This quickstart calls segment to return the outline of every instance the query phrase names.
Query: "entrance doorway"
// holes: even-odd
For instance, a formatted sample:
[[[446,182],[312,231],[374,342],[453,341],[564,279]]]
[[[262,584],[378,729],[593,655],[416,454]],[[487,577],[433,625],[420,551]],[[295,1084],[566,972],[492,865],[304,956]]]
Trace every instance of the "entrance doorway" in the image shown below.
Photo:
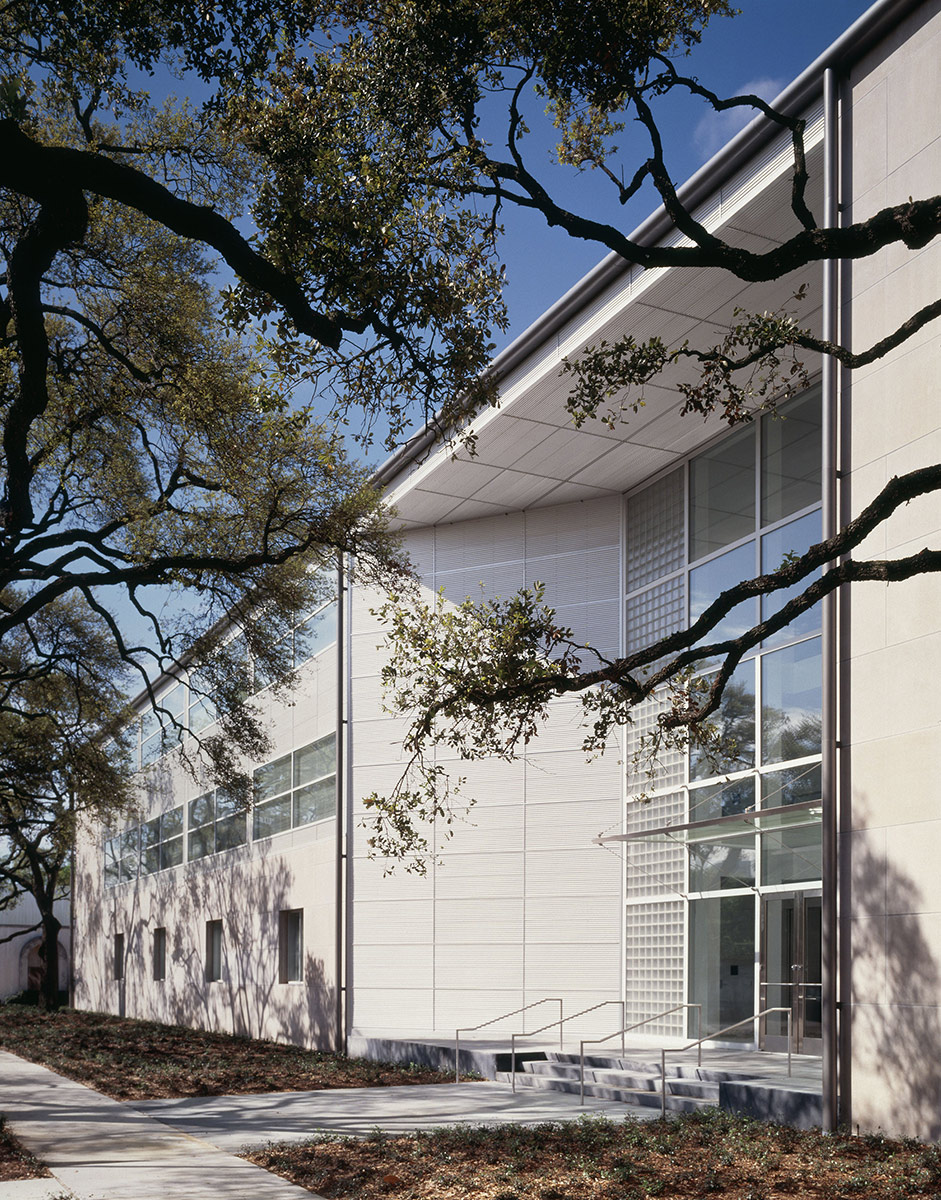
[[[791,1013],[793,1050],[797,1053],[822,1054],[821,935],[821,898],[819,893],[796,892],[792,894],[765,895],[762,900],[761,1008],[786,1007]],[[782,1051],[787,1049],[787,1013],[773,1013],[762,1021],[760,1047],[765,1050]]]

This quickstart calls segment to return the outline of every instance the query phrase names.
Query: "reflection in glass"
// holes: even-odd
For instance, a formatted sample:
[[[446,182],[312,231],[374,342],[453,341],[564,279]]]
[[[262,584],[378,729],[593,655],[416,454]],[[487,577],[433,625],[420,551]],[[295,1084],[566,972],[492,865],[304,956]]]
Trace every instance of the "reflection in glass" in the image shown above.
[[[183,860],[183,837],[181,835],[161,843],[160,849],[160,869],[164,870],[181,864]]]
[[[755,810],[755,780],[753,775],[742,779],[709,785],[689,790],[689,821],[701,821]]]
[[[297,789],[294,793],[294,825],[297,826],[321,820],[336,814],[336,786],[335,775]]]
[[[694,622],[717,597],[724,590],[756,575],[755,548],[753,540],[690,571],[690,625]],[[715,642],[739,636],[755,624],[757,617],[757,601],[752,597],[733,608],[715,627],[712,631],[704,635],[706,641]]]
[[[254,790],[256,802],[260,802],[291,789],[291,764],[292,756],[289,754],[255,770],[254,775]]]
[[[820,752],[822,701],[820,638],[816,638],[765,655],[762,660],[762,707],[761,722],[763,762],[770,763],[808,756]]]
[[[761,521],[763,525],[770,524],[819,501],[821,492],[821,424],[819,388],[815,388],[795,402],[784,407],[779,414],[768,414],[761,421],[762,445],[762,502]]]
[[[335,602],[314,614],[296,628],[294,632],[294,665],[299,666],[328,646],[336,641],[337,614]]]
[[[213,819],[214,812],[213,793],[209,792],[198,797],[189,802],[189,825],[191,829],[205,824]]]
[[[755,446],[753,429],[748,428],[693,460],[690,465],[690,560],[694,560],[753,533],[755,518]]]
[[[215,852],[220,852],[244,844],[247,838],[246,817],[244,813],[238,813],[216,820],[215,827]]]
[[[182,834],[183,830],[183,807],[181,805],[166,812],[161,817],[161,838],[165,839]]]
[[[768,772],[762,776],[762,804],[764,808],[775,808],[804,802],[819,801],[821,797],[821,768],[819,762],[799,767],[788,768],[780,771]]]
[[[702,1004],[702,1028],[705,1035],[747,1018],[754,1013],[755,952],[755,901],[753,895],[719,897],[692,901],[689,906],[689,1000]],[[749,1023],[722,1036],[724,1040],[752,1041],[754,1035],[753,1024]],[[696,1037],[695,1012],[691,1012],[689,1033]]]
[[[259,806],[254,809],[253,836],[256,839],[264,838],[285,831],[291,827],[291,795],[289,794]]]
[[[762,885],[788,884],[822,879],[821,823],[814,823],[801,826],[766,832],[761,835],[762,871]]]
[[[770,573],[782,566],[786,555],[801,554],[822,539],[821,514],[818,510],[764,535],[761,540],[762,573]],[[796,639],[818,631],[821,625],[821,611],[819,603],[791,621],[787,627],[765,640],[764,645],[769,646]],[[762,597],[762,620],[766,619],[776,613],[791,599],[801,593],[814,577],[810,576],[793,587]]]
[[[721,841],[689,842],[689,892],[709,891],[753,887],[755,883],[755,838],[753,832],[745,835],[726,838]]]
[[[324,738],[295,752],[294,759],[293,781],[295,787],[335,772],[336,754],[334,733]]]
[[[181,718],[183,714],[184,704],[184,689],[183,684],[178,684],[158,700],[159,705],[175,717]]]
[[[187,855],[189,862],[210,855],[214,852],[214,838],[212,824],[201,828],[191,830],[189,834]]]
[[[691,743],[689,773],[690,780],[700,780],[725,773],[742,771],[755,765],[755,704],[754,661],[748,661],[738,667],[725,687],[719,709],[710,719],[717,736],[716,742],[707,749]]]

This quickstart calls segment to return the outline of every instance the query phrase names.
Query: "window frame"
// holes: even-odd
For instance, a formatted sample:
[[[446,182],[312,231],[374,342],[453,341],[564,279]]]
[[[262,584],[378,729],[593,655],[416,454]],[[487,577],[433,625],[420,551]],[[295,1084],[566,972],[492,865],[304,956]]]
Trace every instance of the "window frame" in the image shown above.
[[[153,929],[152,958],[152,980],[159,982],[165,981],[166,973],[167,928],[163,926],[158,926]]]
[[[279,914],[279,984],[302,983],[304,978],[304,908],[280,910]]]
[[[221,919],[208,919],[205,924],[205,979],[206,983],[220,982],[223,978],[223,923]]]

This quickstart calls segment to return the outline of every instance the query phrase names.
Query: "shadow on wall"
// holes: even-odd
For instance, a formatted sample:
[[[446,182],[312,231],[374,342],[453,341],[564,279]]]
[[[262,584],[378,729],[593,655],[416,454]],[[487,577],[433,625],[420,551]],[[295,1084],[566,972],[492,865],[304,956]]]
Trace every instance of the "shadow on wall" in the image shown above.
[[[335,1008],[335,987],[325,977],[324,962],[304,949],[303,981],[279,983],[279,913],[292,907],[293,874],[268,846],[240,860],[238,850],[218,855],[204,864],[186,865],[174,880],[159,880],[157,897],[152,907],[154,925],[164,923],[167,928],[167,999],[163,1020],[239,1034],[320,1046],[332,1045]],[[221,977],[211,981],[207,978],[206,922],[222,921]]]
[[[882,1128],[891,1134],[937,1141],[941,1136],[941,981],[936,947],[925,936],[926,927],[937,926],[936,904],[928,901],[914,881],[876,849],[872,837],[858,833],[850,837],[848,863],[852,902],[849,951],[852,975],[852,1036],[853,1075],[852,1124],[871,1130]],[[856,796],[856,814],[865,807]]]
[[[333,1045],[336,991],[333,982],[326,977],[324,961],[304,947],[302,981],[279,982],[280,912],[296,907],[295,875],[270,845],[256,845],[250,850],[242,847],[96,893],[91,884],[81,908],[80,937],[84,986],[78,1003],[126,1016],[325,1048]],[[207,925],[210,921],[222,923],[220,977],[210,980],[207,965]],[[154,979],[154,930],[166,929],[165,979]],[[115,978],[113,958],[116,932],[124,935],[123,978]],[[94,853],[88,869],[95,870]]]

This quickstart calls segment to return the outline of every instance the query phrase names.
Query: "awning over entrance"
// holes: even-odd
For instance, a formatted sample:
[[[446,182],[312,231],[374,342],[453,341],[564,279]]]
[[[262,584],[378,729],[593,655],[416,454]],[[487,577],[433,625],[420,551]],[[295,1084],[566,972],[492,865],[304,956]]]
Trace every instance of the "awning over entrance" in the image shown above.
[[[619,842],[652,841],[668,841],[683,844],[713,840],[723,840],[733,836],[752,832],[769,833],[819,824],[822,816],[822,803],[817,799],[769,809],[754,810],[692,822],[668,824],[633,832],[601,836],[593,840],[595,844],[604,845]]]

